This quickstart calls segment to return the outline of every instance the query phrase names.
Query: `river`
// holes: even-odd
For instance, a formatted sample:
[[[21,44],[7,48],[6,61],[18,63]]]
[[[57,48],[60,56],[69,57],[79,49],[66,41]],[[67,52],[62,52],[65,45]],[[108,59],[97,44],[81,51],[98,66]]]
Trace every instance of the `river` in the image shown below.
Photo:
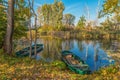
[[[116,52],[120,50],[120,42],[115,40],[108,40],[110,41],[106,40],[103,41],[99,40],[78,40],[74,39],[70,40],[66,40],[55,38],[57,39],[49,38],[45,38],[41,39],[37,39],[37,43],[44,44],[44,48],[43,51],[37,54],[36,60],[40,60],[41,59],[47,62],[51,62],[57,60],[61,60],[61,51],[65,50],[69,50],[71,51],[78,56],[83,60],[90,66],[90,70],[93,71],[99,70],[102,66],[103,67],[116,63],[115,62],[112,58],[112,57],[107,54],[107,51]]]

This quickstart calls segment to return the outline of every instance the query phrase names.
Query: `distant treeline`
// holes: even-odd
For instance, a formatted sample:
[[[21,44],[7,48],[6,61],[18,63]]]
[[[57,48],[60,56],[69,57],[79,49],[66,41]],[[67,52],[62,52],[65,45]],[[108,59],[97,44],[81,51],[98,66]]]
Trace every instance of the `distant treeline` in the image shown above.
[[[49,32],[44,32],[38,33],[40,38],[41,37],[45,36],[43,37],[47,36],[56,37],[66,39],[74,39],[72,38],[77,39],[81,39],[79,40],[86,39],[97,39],[95,40],[100,39],[109,39],[116,40],[120,40],[120,31],[113,32],[115,31],[105,32],[91,31],[51,31]]]

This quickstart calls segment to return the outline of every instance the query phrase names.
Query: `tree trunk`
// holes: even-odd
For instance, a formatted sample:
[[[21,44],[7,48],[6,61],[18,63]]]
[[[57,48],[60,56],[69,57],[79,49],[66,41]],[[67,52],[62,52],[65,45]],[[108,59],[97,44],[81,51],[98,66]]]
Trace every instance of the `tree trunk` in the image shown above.
[[[29,57],[33,56],[32,55],[32,37],[31,24],[31,17],[33,16],[30,16],[29,27],[30,40],[30,49],[29,54],[30,52]],[[34,0],[32,0],[32,4],[30,0],[28,0],[29,4],[30,10],[32,10],[33,6],[33,4]],[[30,12],[31,15],[31,11]]]
[[[37,36],[37,16],[35,16],[35,43],[34,41],[35,45],[35,50],[34,54],[35,52],[35,58],[37,54],[36,50],[37,46],[36,48]]]
[[[30,41],[30,51],[29,54],[30,52],[29,57],[33,56],[32,55],[32,37],[31,24],[31,20],[30,18],[29,25],[29,29]]]
[[[13,38],[14,24],[14,0],[8,0],[8,8],[7,21],[7,27],[5,40],[4,47],[4,52],[8,54],[12,54],[12,44]]]

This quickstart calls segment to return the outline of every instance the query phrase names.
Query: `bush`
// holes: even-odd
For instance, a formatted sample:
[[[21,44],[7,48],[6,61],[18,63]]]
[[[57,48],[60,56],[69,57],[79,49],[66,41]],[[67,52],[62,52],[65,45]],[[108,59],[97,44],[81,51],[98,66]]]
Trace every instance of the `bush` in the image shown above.
[[[66,69],[66,64],[64,62],[60,61],[57,60],[57,61],[52,62],[52,66],[56,67],[62,70]]]

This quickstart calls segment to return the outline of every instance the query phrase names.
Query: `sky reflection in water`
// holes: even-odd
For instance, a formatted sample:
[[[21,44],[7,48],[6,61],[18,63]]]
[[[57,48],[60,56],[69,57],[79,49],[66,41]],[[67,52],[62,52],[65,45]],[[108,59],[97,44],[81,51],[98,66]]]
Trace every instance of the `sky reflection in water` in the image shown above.
[[[86,41],[70,40],[51,40],[47,39],[49,40],[38,40],[38,43],[43,43],[44,45],[44,50],[39,54],[38,55],[36,59],[38,59],[36,60],[42,59],[48,62],[51,62],[55,60],[61,59],[61,53],[59,53],[63,50],[69,50],[71,51],[78,56],[87,63],[90,67],[91,71],[95,71],[102,67],[107,66],[111,64],[114,64],[115,61],[110,57],[108,56],[101,46],[105,46],[103,45],[102,44],[102,43],[98,41]]]

